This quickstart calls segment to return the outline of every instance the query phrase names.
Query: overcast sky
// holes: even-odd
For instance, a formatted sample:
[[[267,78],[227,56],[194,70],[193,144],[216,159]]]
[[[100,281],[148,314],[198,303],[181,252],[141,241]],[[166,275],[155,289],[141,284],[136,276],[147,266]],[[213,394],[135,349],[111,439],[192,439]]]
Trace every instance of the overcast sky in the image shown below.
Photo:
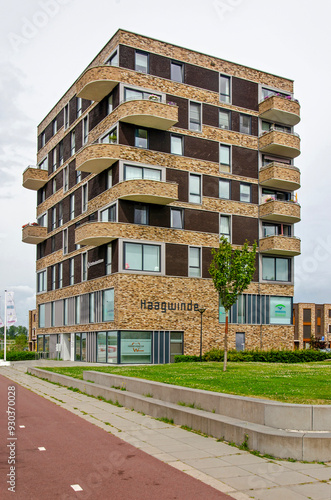
[[[0,56],[0,242],[1,246],[0,277],[0,311],[3,318],[5,289],[14,291],[19,324],[28,325],[28,310],[35,306],[35,245],[22,244],[21,228],[24,223],[36,221],[36,192],[22,188],[22,173],[27,166],[36,164],[36,128],[38,124],[115,32],[121,28],[275,74],[294,79],[295,96],[301,103],[301,123],[295,128],[301,137],[301,154],[294,162],[301,171],[302,188],[298,192],[298,200],[302,207],[302,221],[295,225],[295,234],[302,239],[302,256],[295,258],[295,301],[331,303],[330,278],[331,245],[329,200],[330,159],[327,153],[330,145],[330,131],[327,125],[330,96],[330,3],[326,0],[280,0],[273,2],[262,0],[169,0],[165,2],[155,0],[13,0],[4,6],[2,1]]]

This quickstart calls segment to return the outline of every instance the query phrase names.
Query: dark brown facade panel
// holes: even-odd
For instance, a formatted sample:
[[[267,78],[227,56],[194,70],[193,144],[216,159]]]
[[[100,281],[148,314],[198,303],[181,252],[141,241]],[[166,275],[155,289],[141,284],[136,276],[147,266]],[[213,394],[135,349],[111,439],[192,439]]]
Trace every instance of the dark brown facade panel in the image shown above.
[[[123,45],[119,45],[119,66],[125,68],[129,69],[134,70],[135,66],[135,49],[132,49],[134,48]]]
[[[88,279],[90,280],[94,279],[99,278],[105,275],[105,246],[98,246],[88,251],[88,255],[87,259],[88,265]]]
[[[58,114],[56,118],[57,120],[57,129],[60,130],[64,125],[64,109],[62,109]]]
[[[132,146],[134,146],[135,140],[135,127],[131,125],[121,122],[119,125],[119,143],[123,145]]]
[[[107,96],[99,102],[89,113],[89,131],[90,131],[96,126],[107,116],[108,110],[108,96]]]
[[[80,254],[74,257],[74,283],[76,284],[81,282],[81,254]]]
[[[119,267],[118,250],[118,240],[114,240],[112,243],[112,273],[115,273],[119,271]]]
[[[217,198],[219,197],[219,178],[214,176],[204,175],[203,178],[203,196]]]
[[[214,233],[219,234],[219,214],[216,212],[210,212],[202,210],[186,209],[185,212],[185,217],[184,226],[186,230],[201,232]]]
[[[181,170],[171,169],[167,168],[166,173],[166,181],[171,182],[176,182],[178,185],[178,200],[181,201],[188,202],[188,172],[182,171]]]
[[[118,205],[118,222],[123,223],[133,223],[134,219],[134,203],[129,201],[123,200],[119,200]]]
[[[203,124],[206,125],[214,127],[219,127],[219,109],[218,107],[206,104],[203,104],[203,108],[202,115]]]
[[[178,122],[173,126],[176,127],[182,128],[184,129],[188,129],[188,100],[180,97],[171,95],[167,95],[166,98],[167,102],[173,102],[177,104],[178,108]]]
[[[81,121],[76,125],[75,130],[75,147],[76,153],[82,146],[82,132],[83,134],[82,127],[82,121]]]
[[[100,194],[105,191],[106,187],[106,172],[108,171],[103,171],[105,172],[102,172],[88,181],[88,199],[89,201]]]
[[[70,126],[74,123],[77,118],[77,99],[75,95],[69,102],[69,126]]]
[[[92,101],[86,99],[82,99],[82,111],[85,112],[89,106],[90,106]]]
[[[236,146],[232,146],[232,174],[258,179],[258,150],[252,150]]]
[[[63,261],[63,287],[65,287],[69,286],[70,281],[69,270],[69,259],[67,259]]]
[[[159,130],[153,129],[149,129],[149,149],[153,150],[154,151],[170,153],[170,134],[166,132]]]
[[[71,154],[71,144],[70,133],[69,133],[63,137],[63,152],[64,162],[65,162],[70,158]]]
[[[250,81],[235,77],[232,77],[232,103],[233,105],[256,111],[258,110],[258,84]]]
[[[188,245],[166,244],[166,275],[173,276],[188,276]]]
[[[79,189],[75,190],[75,217],[81,215],[82,211],[82,191],[80,187]]]
[[[208,90],[215,92],[219,92],[219,74],[218,72],[201,67],[189,64],[185,64],[185,83],[190,85]]]
[[[232,215],[232,243],[235,245],[243,245],[246,239],[252,245],[254,241],[258,241],[258,218],[251,218],[242,216]]]
[[[185,156],[208,161],[219,162],[219,143],[213,141],[202,139],[196,137],[186,136],[185,139]]]
[[[74,251],[75,251],[76,247],[75,246],[75,225],[73,224],[69,226],[68,227],[68,252],[70,253]]]
[[[167,57],[161,56],[150,52],[149,57],[149,74],[163,78],[170,79],[170,61]]]
[[[115,162],[111,168],[112,170],[112,184],[114,185],[118,183],[119,181],[119,162],[116,162],[116,164]]]
[[[149,207],[149,225],[153,226],[162,227],[170,227],[170,208],[166,206],[154,204],[150,204]]]
[[[77,175],[75,168],[76,167],[76,163],[75,159],[69,163],[69,189],[73,187],[76,183],[76,179]]]

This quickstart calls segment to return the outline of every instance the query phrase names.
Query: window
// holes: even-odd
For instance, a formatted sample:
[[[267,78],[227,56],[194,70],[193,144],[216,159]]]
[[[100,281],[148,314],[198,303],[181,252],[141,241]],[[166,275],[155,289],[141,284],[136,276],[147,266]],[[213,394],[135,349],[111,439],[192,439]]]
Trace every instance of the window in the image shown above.
[[[135,53],[135,70],[138,71],[145,73],[148,73],[148,54],[143,52],[137,51]]]
[[[61,227],[63,224],[63,206],[62,202],[63,201],[59,202],[58,207],[58,227]]]
[[[263,100],[267,98],[275,95],[283,97],[291,97],[291,94],[288,94],[265,88],[262,88],[262,98]]]
[[[144,179],[161,181],[161,173],[162,173],[160,169],[156,169],[145,167],[141,167],[130,165],[124,165],[124,180],[139,179]]]
[[[56,267],[54,264],[51,268],[51,289],[54,290],[56,289]]]
[[[47,227],[47,214],[46,212],[43,214],[39,217],[38,217],[37,221],[38,225],[42,226],[43,227]]]
[[[189,276],[192,277],[201,277],[201,248],[197,247],[189,247]]]
[[[281,297],[271,296],[270,299],[270,324],[285,324],[289,325],[292,324],[293,302],[292,298],[288,297]]]
[[[82,98],[78,97],[76,99],[76,118],[79,118],[82,114]]]
[[[114,321],[114,289],[109,289],[107,290],[103,290],[102,295],[102,321]]]
[[[100,215],[99,217],[101,222],[116,222],[116,204],[113,204],[105,209],[100,211]]]
[[[113,110],[113,96],[111,95],[109,96],[108,96],[107,113],[108,114],[110,114]]]
[[[43,188],[39,191],[40,193],[40,203],[44,202],[46,198],[46,189],[45,187]]]
[[[74,283],[74,258],[70,258],[72,259],[69,259],[69,285],[73,285]]]
[[[89,294],[89,323],[94,323],[95,321],[95,293],[93,292]]]
[[[63,264],[62,262],[58,264],[58,288],[62,288],[63,284]]]
[[[82,262],[82,281],[86,281],[87,279],[87,254],[86,252],[81,254]]]
[[[68,252],[68,230],[67,228],[63,230],[63,255],[66,255]]]
[[[64,153],[63,140],[61,140],[59,144],[59,166],[61,166],[63,164],[64,160]]]
[[[190,102],[189,109],[189,129],[193,131],[198,131],[200,132],[202,128],[201,109],[201,105],[200,103]]]
[[[223,129],[230,130],[231,128],[231,113],[230,111],[221,109],[220,111],[219,109],[219,127]]]
[[[69,220],[73,220],[75,216],[75,195],[73,194],[71,194],[69,200]]]
[[[80,296],[76,296],[75,299],[75,324],[80,324],[80,310],[81,298]]]
[[[67,104],[64,108],[64,129],[67,129],[69,126],[69,104]]]
[[[51,302],[51,327],[54,327],[55,325],[55,302],[53,302],[55,301]]]
[[[201,175],[197,174],[189,174],[189,202],[194,203],[201,203]]]
[[[139,204],[135,204],[134,209],[134,222],[135,224],[139,224],[148,225],[149,223],[149,209],[147,205]]]
[[[100,142],[102,143],[117,144],[117,128],[115,127],[102,137]]]
[[[240,114],[239,119],[239,132],[246,134],[251,134],[251,116],[244,114]]]
[[[159,272],[161,271],[161,263],[160,259],[161,247],[160,245],[145,244],[135,243],[124,243],[124,260],[123,264],[124,269],[134,271]]]
[[[224,179],[220,179],[219,182],[219,197],[223,199],[230,199],[230,180]]]
[[[41,134],[41,147],[44,147],[46,142],[45,138],[46,136],[45,137],[45,132],[44,130]]]
[[[112,271],[112,245],[111,243],[107,245],[106,252],[106,275],[110,275]]]
[[[220,236],[224,236],[230,243],[231,240],[231,216],[227,215],[220,215]]]
[[[39,164],[39,169],[46,170],[48,170],[48,156],[46,156]]]
[[[291,236],[292,232],[292,229],[290,225],[282,224],[271,223],[267,223],[263,222],[262,227],[262,237],[275,236],[279,235],[284,236]]]
[[[136,128],[135,133],[135,146],[140,148],[144,148],[147,149],[148,147],[148,133],[147,129],[140,128]]]
[[[52,125],[52,133],[54,136],[57,132],[57,118],[55,118],[54,120],[53,118]]]
[[[51,239],[51,252],[52,254],[55,250],[55,236],[52,236]]]
[[[171,228],[183,229],[184,227],[184,210],[180,208],[171,208],[170,211],[171,220],[170,222]]]
[[[52,170],[54,173],[57,167],[57,151],[55,147],[52,151]]]
[[[76,171],[76,184],[77,184],[82,181],[81,171],[77,170]]]
[[[272,281],[287,281],[285,282],[291,281],[291,263],[290,259],[286,258],[276,257],[262,257],[262,279]]]
[[[240,183],[240,201],[242,202],[246,202],[250,203],[251,201],[251,185],[249,184],[244,183]]]
[[[37,273],[37,291],[38,293],[47,291],[47,274],[46,270],[44,270]]]
[[[44,328],[45,326],[45,304],[40,304],[39,306],[38,323],[38,324],[40,328]],[[39,340],[40,338],[38,335],[38,343],[39,345]]]
[[[171,80],[182,83],[184,81],[183,76],[183,64],[175,62],[171,62]]]
[[[286,133],[290,133],[292,132],[292,128],[291,127],[279,124],[272,123],[270,122],[262,121],[262,133],[266,132],[273,131],[273,130],[282,132]]]
[[[229,76],[224,75],[220,75],[220,100],[221,102],[230,103],[231,101],[231,80]]]
[[[278,191],[270,189],[263,188],[262,191],[262,196],[261,201],[262,203],[268,201],[272,200],[279,201],[291,201],[293,195],[289,192]]]
[[[135,89],[134,89],[126,87],[124,89],[124,101],[135,100],[150,100],[154,101],[161,102],[162,98],[162,95]]]
[[[230,172],[231,170],[231,146],[220,144],[220,170],[224,172]]]
[[[54,230],[56,227],[56,207],[53,207],[51,211],[51,230]]]
[[[56,192],[56,178],[55,176],[52,180],[52,194],[55,194]]]
[[[69,302],[67,298],[63,300],[63,324],[65,327],[68,323],[68,308]]]
[[[172,154],[183,155],[183,136],[171,135],[171,152]]]
[[[70,148],[71,156],[75,154],[75,146],[76,142],[75,137],[75,131],[72,131],[70,135],[71,149]]]
[[[116,50],[111,56],[109,59],[106,64],[113,66],[119,66],[119,64],[118,51]]]
[[[64,192],[68,191],[69,183],[69,170],[67,165],[63,170],[63,190]]]
[[[82,212],[83,212],[87,211],[88,203],[88,193],[87,184],[84,184],[82,187]]]
[[[106,182],[106,189],[110,189],[112,186],[112,168],[108,169],[107,173]]]
[[[82,125],[83,129],[83,145],[87,144],[88,140],[88,131],[89,133],[88,126],[88,115],[84,117]]]

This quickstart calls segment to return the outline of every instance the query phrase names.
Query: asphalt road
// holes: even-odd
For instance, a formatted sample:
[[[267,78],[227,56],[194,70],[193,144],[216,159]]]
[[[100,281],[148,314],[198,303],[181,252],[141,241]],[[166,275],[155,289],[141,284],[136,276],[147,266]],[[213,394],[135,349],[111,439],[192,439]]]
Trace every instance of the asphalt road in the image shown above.
[[[19,500],[65,500],[69,499],[88,500],[175,500],[230,500],[230,497],[160,461],[66,410],[20,386],[9,379],[0,375],[0,500],[14,499]],[[15,491],[8,491],[11,486]]]

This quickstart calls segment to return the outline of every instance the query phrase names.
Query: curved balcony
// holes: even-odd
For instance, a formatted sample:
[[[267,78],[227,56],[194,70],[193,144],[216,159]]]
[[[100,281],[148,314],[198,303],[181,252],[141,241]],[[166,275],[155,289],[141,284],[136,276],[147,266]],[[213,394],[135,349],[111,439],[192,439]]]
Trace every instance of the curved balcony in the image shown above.
[[[108,66],[100,66],[87,69],[79,79],[76,84],[76,91],[77,97],[81,97],[81,98],[99,102],[110,93],[113,89],[121,80],[121,71],[119,67]]]
[[[98,174],[110,167],[112,165],[121,158],[120,152],[122,146],[117,144],[92,144],[82,149],[76,156],[76,170],[91,173]]]
[[[260,219],[265,220],[288,223],[296,223],[301,220],[300,213],[300,205],[294,202],[286,201],[271,200],[261,203],[259,206],[259,215]]]
[[[23,187],[32,190],[38,190],[43,187],[46,183],[48,179],[48,171],[43,169],[38,168],[36,167],[28,166],[23,173]]]
[[[294,158],[300,155],[300,139],[298,135],[279,131],[273,129],[268,132],[264,132],[259,138],[259,150],[264,153],[278,155],[290,158]]]
[[[118,223],[114,222],[87,222],[81,226],[77,227],[75,231],[75,244],[94,246],[99,246],[110,242],[121,237],[123,232],[122,229],[123,224]]]
[[[166,205],[175,201],[178,199],[178,184],[147,179],[132,179],[121,182],[113,187],[113,191],[118,199],[128,200],[145,203],[149,203],[161,205]]]
[[[46,239],[47,235],[47,227],[36,225],[38,224],[29,224],[22,227],[22,242],[32,244],[37,244],[42,242]]]
[[[261,186],[282,189],[289,191],[294,191],[300,188],[300,170],[294,166],[276,162],[271,163],[262,167],[259,173],[259,182]]]
[[[147,100],[132,100],[121,103],[115,111],[119,121],[132,124],[141,127],[153,128],[160,130],[167,130],[172,126],[178,122],[178,106],[146,99]]]
[[[259,104],[259,114],[261,118],[274,122],[282,123],[283,124],[293,126],[300,122],[300,105],[298,101],[286,98],[286,97],[274,95],[266,99]]]
[[[301,242],[299,238],[298,238],[279,235],[275,236],[269,236],[259,239],[259,249],[260,253],[289,256],[295,256],[300,255],[301,251]]]

